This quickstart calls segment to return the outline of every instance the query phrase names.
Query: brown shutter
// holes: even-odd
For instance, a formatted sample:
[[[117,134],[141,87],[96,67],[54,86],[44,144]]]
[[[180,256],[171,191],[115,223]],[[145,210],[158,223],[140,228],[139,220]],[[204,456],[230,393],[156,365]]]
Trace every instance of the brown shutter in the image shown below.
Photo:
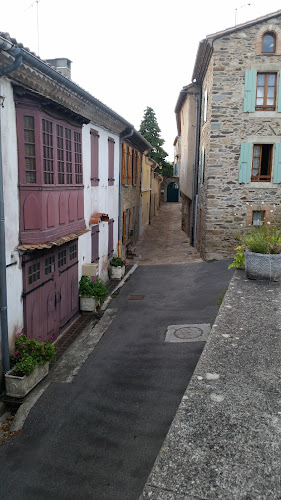
[[[131,230],[132,214],[132,210],[130,207],[129,212],[129,232],[128,237],[129,239],[131,234]]]
[[[138,153],[137,170],[136,181],[136,185],[140,177],[141,169],[141,165],[142,155],[139,151]]]
[[[98,186],[99,184],[99,135],[97,130],[91,129],[90,133],[91,135],[91,185],[94,186]]]
[[[114,178],[114,146],[115,142],[113,138],[109,137],[108,140],[108,185],[113,187],[115,179]]]
[[[126,241],[126,210],[124,210],[123,213],[123,236],[122,241],[124,245]]]
[[[127,146],[124,142],[122,145],[122,185],[125,185],[126,183],[126,163],[127,157],[126,159],[127,153]]]
[[[132,149],[130,146],[128,149],[128,164],[127,181],[128,185],[132,184]]]

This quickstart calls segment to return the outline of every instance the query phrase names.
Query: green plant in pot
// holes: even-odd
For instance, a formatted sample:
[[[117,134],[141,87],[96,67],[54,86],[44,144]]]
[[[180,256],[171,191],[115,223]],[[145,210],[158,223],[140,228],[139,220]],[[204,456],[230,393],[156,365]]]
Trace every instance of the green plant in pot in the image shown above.
[[[11,357],[11,370],[5,374],[6,390],[7,395],[14,397],[23,397],[43,378],[48,374],[49,368],[49,364],[54,361],[55,353],[55,346],[49,342],[39,342],[34,339],[27,339],[26,335],[20,333],[16,336],[14,353]]]
[[[80,308],[83,311],[94,312],[96,309],[96,305],[102,304],[108,294],[108,290],[106,286],[101,279],[97,279],[95,283],[91,281],[90,277],[86,276],[82,276],[79,283]]]
[[[122,279],[125,273],[125,267],[126,261],[119,257],[115,256],[113,256],[110,261],[109,273],[112,280],[113,279]]]
[[[277,281],[281,280],[281,230],[268,224],[264,226],[252,228],[248,230],[240,237],[242,244],[236,250],[234,261],[229,267],[235,267],[240,268],[245,265],[246,276],[250,279],[267,279]]]

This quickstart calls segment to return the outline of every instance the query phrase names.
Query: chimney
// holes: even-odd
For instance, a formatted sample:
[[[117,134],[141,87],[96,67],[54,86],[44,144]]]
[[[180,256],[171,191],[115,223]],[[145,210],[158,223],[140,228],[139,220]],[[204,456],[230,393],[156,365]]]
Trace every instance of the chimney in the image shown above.
[[[71,61],[67,58],[57,58],[53,59],[47,59],[46,62],[51,65],[55,67],[58,71],[68,78],[71,79]]]

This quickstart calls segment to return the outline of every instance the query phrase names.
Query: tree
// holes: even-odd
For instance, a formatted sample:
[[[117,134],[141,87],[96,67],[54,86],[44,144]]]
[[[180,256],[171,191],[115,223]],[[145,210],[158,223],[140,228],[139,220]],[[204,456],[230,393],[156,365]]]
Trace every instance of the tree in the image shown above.
[[[161,169],[157,169],[162,175],[169,176],[173,176],[173,168],[171,164],[165,160],[168,155],[162,147],[165,141],[160,137],[161,130],[160,130],[154,110],[148,106],[144,112],[144,116],[142,121],[140,127],[139,131],[144,138],[150,143],[152,147],[152,151],[150,153],[150,157],[158,163]]]

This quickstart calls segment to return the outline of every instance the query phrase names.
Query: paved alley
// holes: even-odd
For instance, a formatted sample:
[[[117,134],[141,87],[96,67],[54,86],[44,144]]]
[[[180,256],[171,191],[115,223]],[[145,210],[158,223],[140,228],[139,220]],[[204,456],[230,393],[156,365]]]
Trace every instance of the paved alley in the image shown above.
[[[195,248],[190,245],[186,233],[181,228],[181,203],[162,203],[160,207],[159,215],[155,217],[152,222],[145,230],[135,248],[136,257],[134,258],[133,262],[143,265],[174,264],[180,264],[194,262],[203,262]]]

